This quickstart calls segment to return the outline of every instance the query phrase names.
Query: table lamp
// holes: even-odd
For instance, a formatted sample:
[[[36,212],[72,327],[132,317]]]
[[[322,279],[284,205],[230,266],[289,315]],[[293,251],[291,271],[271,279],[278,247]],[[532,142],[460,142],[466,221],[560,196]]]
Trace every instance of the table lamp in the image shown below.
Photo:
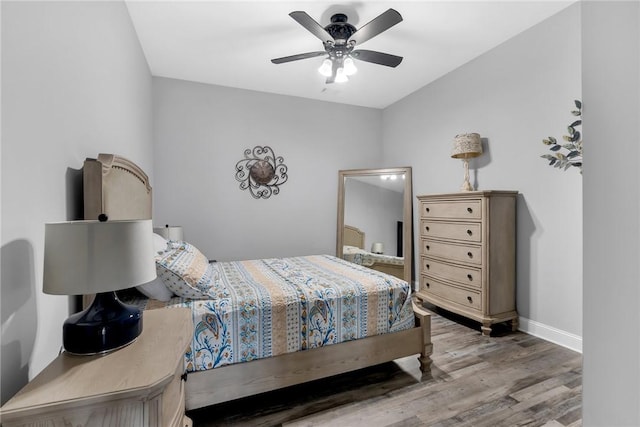
[[[128,345],[136,339],[142,331],[142,318],[140,309],[120,302],[114,291],[132,287],[152,281],[156,277],[151,220],[135,220],[107,221],[106,216],[102,215],[100,221],[76,221],[45,224],[45,238],[43,284],[43,291],[48,294],[65,295],[80,295],[97,294],[90,307],[67,318],[63,325],[63,346],[66,351],[73,354],[86,355],[106,353]]]
[[[377,242],[372,244],[371,252],[375,254],[383,254],[384,251],[383,247],[383,243]]]
[[[482,147],[480,135],[477,133],[468,133],[466,134],[462,134],[456,135],[453,141],[453,145],[451,157],[454,158],[462,159],[464,163],[464,181],[461,190],[464,191],[474,191],[469,179],[469,159],[482,155]]]
[[[153,228],[153,232],[163,237],[167,240],[178,241],[183,241],[183,228],[180,226],[171,226],[167,224],[163,227]]]

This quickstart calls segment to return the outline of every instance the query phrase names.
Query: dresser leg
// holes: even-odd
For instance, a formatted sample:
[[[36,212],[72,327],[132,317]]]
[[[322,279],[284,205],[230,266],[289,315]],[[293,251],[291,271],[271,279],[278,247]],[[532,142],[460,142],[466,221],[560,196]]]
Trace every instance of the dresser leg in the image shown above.
[[[518,331],[519,321],[517,317],[513,319],[512,318],[511,324],[512,332]]]
[[[491,322],[482,322],[481,331],[482,329],[482,335],[485,336],[490,336],[492,330],[491,325],[492,325]]]

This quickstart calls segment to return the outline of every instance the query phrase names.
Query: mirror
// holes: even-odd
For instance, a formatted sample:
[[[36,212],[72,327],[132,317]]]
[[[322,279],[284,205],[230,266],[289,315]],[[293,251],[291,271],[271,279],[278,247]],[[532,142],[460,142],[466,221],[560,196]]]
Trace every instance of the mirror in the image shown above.
[[[412,176],[410,166],[397,168],[344,170],[339,171],[338,213],[337,246],[336,251],[337,257],[393,275],[411,283],[412,241]]]

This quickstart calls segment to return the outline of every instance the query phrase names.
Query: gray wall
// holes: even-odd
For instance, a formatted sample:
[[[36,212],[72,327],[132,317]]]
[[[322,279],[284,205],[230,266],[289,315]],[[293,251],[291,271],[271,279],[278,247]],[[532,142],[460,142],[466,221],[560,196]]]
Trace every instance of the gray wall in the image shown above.
[[[584,114],[587,145],[585,153],[584,190],[584,332],[583,426],[640,426],[640,313],[640,205],[638,165],[640,158],[640,2],[603,2],[589,1],[582,5],[583,88],[585,107]]]
[[[479,189],[506,189],[519,191],[517,222],[517,303],[522,329],[580,350],[582,329],[582,179],[577,169],[564,172],[549,167],[540,155],[550,151],[540,142],[547,136],[561,137],[574,119],[570,112],[574,107],[573,100],[581,98],[580,13],[579,5],[574,5],[506,42],[384,110],[384,160],[389,164],[406,164],[413,167],[414,195],[458,191],[463,179],[462,161],[450,159],[451,141],[457,133],[478,132],[483,137],[484,155],[471,161],[472,179]],[[414,227],[418,231],[417,214]],[[414,213],[418,207],[414,200]]]
[[[163,78],[154,78],[154,165],[157,172],[154,187],[154,225],[175,224],[184,226],[184,236],[210,258],[221,260],[247,259],[335,252],[337,211],[338,170],[381,166],[381,110],[350,106]],[[265,145],[272,147],[276,156],[282,156],[288,168],[289,179],[281,188],[280,193],[267,199],[254,199],[247,190],[241,190],[235,176],[235,164],[244,158],[244,150]]]
[[[99,152],[117,153],[135,161],[153,177],[152,156],[151,77],[124,3],[108,2],[2,2],[2,143],[1,176],[2,227],[1,308],[2,323],[1,372],[2,404],[56,356],[61,345],[62,323],[69,313],[68,297],[42,294],[44,223],[78,218],[81,214],[76,203],[81,200],[81,178],[79,171],[86,157],[95,157]]]

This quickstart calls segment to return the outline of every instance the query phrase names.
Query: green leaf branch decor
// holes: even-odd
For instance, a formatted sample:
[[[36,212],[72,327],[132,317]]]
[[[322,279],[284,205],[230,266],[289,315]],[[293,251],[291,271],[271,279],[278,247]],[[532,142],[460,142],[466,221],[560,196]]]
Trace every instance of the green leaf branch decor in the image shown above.
[[[569,125],[567,129],[568,134],[563,136],[564,143],[560,145],[554,137],[550,137],[543,139],[543,144],[547,145],[554,154],[544,154],[540,156],[543,158],[549,160],[549,165],[566,171],[568,169],[572,167],[579,168],[582,175],[582,155],[583,143],[581,137],[581,133],[576,128],[583,123],[580,118]],[[581,117],[582,103],[578,100],[574,100],[576,110],[570,111],[573,116]],[[562,153],[561,150],[567,150]]]

